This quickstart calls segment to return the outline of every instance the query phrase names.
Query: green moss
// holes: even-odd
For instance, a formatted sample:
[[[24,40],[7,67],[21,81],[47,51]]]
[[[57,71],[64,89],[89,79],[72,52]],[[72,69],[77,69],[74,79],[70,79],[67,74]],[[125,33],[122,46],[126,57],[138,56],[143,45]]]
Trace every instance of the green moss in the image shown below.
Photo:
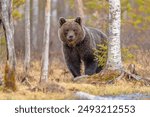
[[[101,74],[92,75],[91,78],[91,79],[96,80],[96,78],[98,82],[107,82],[113,80],[119,76],[120,74],[120,72],[118,71],[113,71],[115,70],[111,71],[113,70],[108,70],[103,73]]]
[[[10,90],[15,91],[16,91],[16,84],[15,77],[15,73],[14,69],[10,69],[9,65],[8,64],[7,62],[5,68],[4,82],[4,91]]]

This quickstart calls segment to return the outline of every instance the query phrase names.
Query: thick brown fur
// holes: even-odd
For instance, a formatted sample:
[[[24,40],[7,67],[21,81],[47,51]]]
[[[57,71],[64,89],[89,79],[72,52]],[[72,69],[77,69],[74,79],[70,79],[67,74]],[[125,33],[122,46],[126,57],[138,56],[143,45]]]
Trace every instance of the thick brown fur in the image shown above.
[[[81,75],[80,70],[81,65],[81,61],[85,62],[84,63],[85,69],[85,74],[87,75],[91,75],[95,73],[99,72],[102,70],[102,66],[98,66],[97,60],[96,62],[94,54],[94,49],[96,49],[98,48],[97,44],[106,44],[107,38],[107,36],[103,33],[97,29],[83,26],[82,23],[82,19],[79,17],[75,18],[77,19],[68,20],[64,18],[60,18],[59,21],[59,25],[60,25],[58,33],[60,39],[63,43],[63,52],[65,59],[67,65],[73,76],[76,77]]]

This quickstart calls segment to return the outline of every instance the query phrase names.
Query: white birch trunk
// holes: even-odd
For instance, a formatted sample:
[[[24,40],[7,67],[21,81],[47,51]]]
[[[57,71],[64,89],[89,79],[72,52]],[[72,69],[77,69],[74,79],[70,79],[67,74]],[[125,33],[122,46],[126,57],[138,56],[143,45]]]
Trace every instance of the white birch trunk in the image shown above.
[[[24,72],[27,73],[28,73],[28,71],[30,67],[30,0],[26,0],[25,5],[25,53],[24,68]]]
[[[75,0],[75,10],[76,16],[80,16],[83,20],[82,19],[83,23],[84,24],[85,17],[84,14],[83,5],[83,1],[81,0]]]
[[[48,72],[49,58],[49,42],[50,38],[49,40],[50,36],[50,21],[51,7],[51,0],[46,0],[45,15],[45,27],[44,31],[43,46],[42,59],[41,63],[42,61],[42,66],[41,73],[40,82],[47,82],[48,80]]]
[[[1,10],[2,20],[3,26],[5,33],[6,40],[7,44],[7,58],[10,69],[11,69],[15,70],[16,62],[16,58],[14,44],[14,28],[12,14],[11,15],[12,9],[12,0],[1,0],[1,6],[2,12]]]
[[[121,53],[120,42],[120,34],[121,18],[121,9],[120,0],[109,0],[109,33],[108,52],[108,56],[107,65],[108,69],[116,70],[117,69],[121,69],[122,67]]]
[[[38,33],[38,15],[39,5],[39,1],[37,0],[33,0],[32,3],[33,14],[32,15],[32,38],[33,46],[36,51],[37,47],[37,45],[38,35],[37,37]]]

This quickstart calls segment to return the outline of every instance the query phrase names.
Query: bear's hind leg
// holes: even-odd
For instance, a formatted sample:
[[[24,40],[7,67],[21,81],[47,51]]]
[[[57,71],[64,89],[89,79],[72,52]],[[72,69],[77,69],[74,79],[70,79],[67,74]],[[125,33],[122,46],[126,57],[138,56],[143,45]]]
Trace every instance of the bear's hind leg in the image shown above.
[[[93,61],[86,63],[85,61],[85,75],[91,75],[95,73],[96,73],[97,63],[94,61]]]
[[[67,61],[67,64],[68,68],[74,77],[80,76],[81,75],[80,70],[80,63],[79,62]]]
[[[102,66],[98,66],[96,70],[96,73],[99,73],[102,69],[103,67]]]

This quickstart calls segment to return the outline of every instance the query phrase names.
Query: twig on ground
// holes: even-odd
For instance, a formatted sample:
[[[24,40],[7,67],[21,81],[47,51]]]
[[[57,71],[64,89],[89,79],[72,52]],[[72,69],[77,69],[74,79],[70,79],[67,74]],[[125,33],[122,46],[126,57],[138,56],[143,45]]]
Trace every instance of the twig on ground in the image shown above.
[[[141,81],[144,82],[145,85],[148,86],[150,85],[150,80],[147,78],[143,78],[139,75],[138,75],[136,70],[135,69],[135,65],[134,64],[130,64],[128,68],[128,70],[123,69],[122,71],[121,69],[121,75],[118,76],[118,77],[108,81],[108,82],[105,83],[107,84],[111,84],[115,82],[116,81],[118,81],[122,79],[123,78],[133,79],[137,81]],[[104,73],[108,70],[106,69],[102,71],[101,74],[101,75],[106,74]]]
[[[27,85],[29,87],[31,87],[32,86],[28,79],[28,76],[25,76],[21,81],[21,83]]]
[[[81,75],[83,76],[76,77],[72,80],[75,81],[85,78],[88,78],[90,76],[86,75]]]

